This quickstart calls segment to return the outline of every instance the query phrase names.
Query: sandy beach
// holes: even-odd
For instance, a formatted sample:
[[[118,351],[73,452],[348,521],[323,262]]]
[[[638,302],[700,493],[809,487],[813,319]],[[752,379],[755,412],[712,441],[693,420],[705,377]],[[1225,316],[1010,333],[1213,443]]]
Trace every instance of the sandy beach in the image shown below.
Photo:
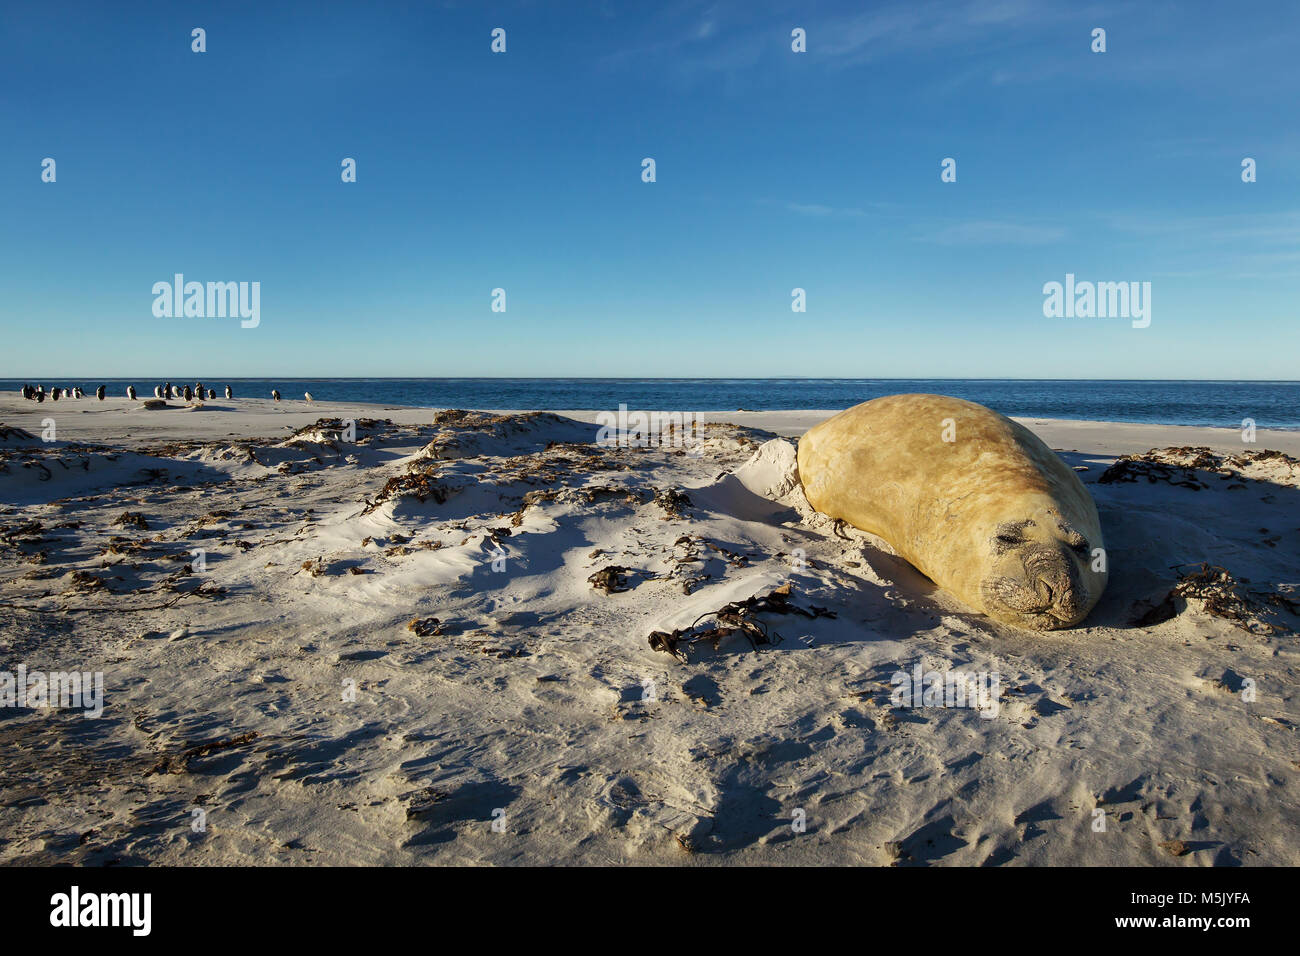
[[[1300,865],[1296,676],[1300,561],[1300,433],[1260,430],[1251,444],[1235,430],[1021,418],[1079,474],[1099,508],[1111,564],[1109,589],[1082,626],[1059,632],[1021,632],[966,609],[869,535],[815,513],[803,498],[792,457],[798,435],[838,410],[703,412],[699,443],[644,448],[596,445],[596,412],[455,412],[377,405],[245,399],[149,411],[124,398],[33,403],[9,391],[0,398],[0,669],[103,673],[102,716],[65,709],[0,708],[0,863],[381,864],[446,863],[985,865]],[[894,706],[895,675],[920,672],[998,674],[994,707]]]

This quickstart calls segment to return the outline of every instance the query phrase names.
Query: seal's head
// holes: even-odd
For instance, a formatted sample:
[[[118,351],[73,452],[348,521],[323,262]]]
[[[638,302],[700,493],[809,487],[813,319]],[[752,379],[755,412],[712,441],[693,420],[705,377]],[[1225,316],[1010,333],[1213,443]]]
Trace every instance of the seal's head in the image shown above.
[[[1068,523],[1055,508],[1046,508],[1026,518],[999,522],[986,543],[993,556],[991,569],[979,586],[986,613],[996,619],[1025,628],[1048,630],[1070,627],[1082,621],[1098,600],[1105,584],[1105,570],[1095,570],[1094,549],[1103,547],[1100,541],[1091,541]]]

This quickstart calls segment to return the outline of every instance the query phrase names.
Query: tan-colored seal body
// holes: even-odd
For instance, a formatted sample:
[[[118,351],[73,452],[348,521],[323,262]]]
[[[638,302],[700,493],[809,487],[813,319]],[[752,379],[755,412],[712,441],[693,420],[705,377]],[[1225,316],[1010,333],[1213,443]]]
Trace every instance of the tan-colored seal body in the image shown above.
[[[979,404],[939,395],[909,394],[879,398],[848,409],[810,429],[798,442],[798,468],[805,495],[816,510],[883,538],[907,561],[970,607],[1004,622],[1035,629],[1065,628],[1082,621],[1100,597],[1106,582],[1104,545],[1095,503],[1075,473],[1030,430]]]

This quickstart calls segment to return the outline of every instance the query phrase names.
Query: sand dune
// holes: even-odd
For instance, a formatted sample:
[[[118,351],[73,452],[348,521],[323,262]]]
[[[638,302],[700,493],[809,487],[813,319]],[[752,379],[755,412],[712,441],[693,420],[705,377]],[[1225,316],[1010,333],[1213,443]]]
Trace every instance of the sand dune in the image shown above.
[[[199,409],[146,410],[124,399],[41,408],[7,393],[0,402],[0,443],[0,669],[103,671],[104,715],[0,707],[0,860],[9,863],[712,863],[1209,865],[1299,863],[1295,676],[1300,599],[1300,464],[1300,437],[1265,432],[1250,446],[1234,431],[1025,420],[1078,469],[1100,509],[1111,562],[1111,587],[1082,628],[1045,634],[1017,631],[968,611],[870,537],[808,509],[793,469],[793,436],[830,412],[711,413],[696,445],[632,449],[594,445],[593,413],[456,413],[315,402],[211,401]],[[969,707],[894,707],[895,674],[921,671],[999,674],[996,714]],[[58,442],[41,442],[42,417],[54,417]]]

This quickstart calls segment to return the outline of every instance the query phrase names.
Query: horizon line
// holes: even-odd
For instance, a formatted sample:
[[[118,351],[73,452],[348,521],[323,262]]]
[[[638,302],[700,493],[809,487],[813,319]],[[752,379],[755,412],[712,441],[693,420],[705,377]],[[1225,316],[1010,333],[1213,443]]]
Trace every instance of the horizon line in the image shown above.
[[[266,375],[219,376],[201,375],[197,379],[210,379],[214,381],[268,381],[274,379],[285,381],[415,381],[422,382],[445,381],[559,382],[588,381],[630,382],[635,381],[674,382],[781,382],[1017,382],[1098,382],[1131,383],[1273,384],[1300,385],[1300,379],[1282,379],[1270,378],[1248,379],[1172,378],[1088,378],[944,377],[910,376],[896,377],[732,376],[707,377],[669,376],[374,376],[296,375],[279,377]],[[27,377],[3,376],[0,381],[11,382],[28,382],[40,378],[55,380],[85,379],[94,382],[94,376],[57,375]],[[130,379],[168,381],[168,376],[138,375],[111,375],[97,379],[103,381],[124,381]]]

